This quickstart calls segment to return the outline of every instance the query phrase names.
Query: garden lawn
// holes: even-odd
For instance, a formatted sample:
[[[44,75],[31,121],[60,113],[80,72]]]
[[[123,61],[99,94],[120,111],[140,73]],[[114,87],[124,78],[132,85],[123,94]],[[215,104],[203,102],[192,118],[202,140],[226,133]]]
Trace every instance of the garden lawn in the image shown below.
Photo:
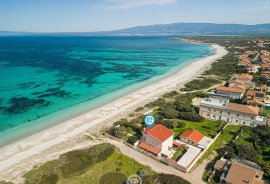
[[[219,136],[215,141],[208,149],[199,160],[197,163],[198,164],[202,163],[203,160],[207,158],[211,155],[217,150],[221,148],[226,144],[230,143],[231,141],[235,139],[235,138],[238,134],[239,131],[241,127],[236,125],[228,125],[222,132]]]
[[[175,133],[175,138],[177,137],[186,130],[191,129],[192,129],[196,130],[200,132],[206,136],[212,138],[216,135],[217,132],[219,127],[219,123],[216,121],[206,119],[202,122],[193,122],[184,120],[180,120],[184,122],[185,122],[185,126],[182,128],[175,128],[175,130],[173,130]]]
[[[63,178],[58,181],[58,184],[74,184],[99,183],[100,179],[105,175],[109,173],[117,173],[120,175],[122,174],[126,176],[126,178],[131,175],[136,174],[139,170],[143,169],[144,170],[146,175],[151,176],[157,174],[153,171],[152,171],[150,167],[142,165],[135,160],[126,156],[122,154],[118,151],[116,150],[108,159],[92,166],[87,172],[79,176],[75,176],[71,178],[63,179]],[[113,180],[117,180],[117,178],[111,178],[111,183],[114,183]]]

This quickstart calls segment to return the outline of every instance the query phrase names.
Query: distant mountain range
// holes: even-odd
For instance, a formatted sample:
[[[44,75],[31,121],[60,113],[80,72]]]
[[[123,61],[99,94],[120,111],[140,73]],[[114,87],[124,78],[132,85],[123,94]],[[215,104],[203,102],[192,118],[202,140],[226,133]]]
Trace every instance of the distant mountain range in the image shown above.
[[[261,35],[270,36],[270,23],[268,24],[247,25],[241,24],[225,24],[203,23],[174,23],[172,24],[164,24],[156,25],[140,26],[124,29],[111,31],[95,32],[70,32],[48,33],[38,33],[22,32],[18,32],[0,31],[0,35],[61,35],[82,36],[88,36],[93,35],[91,36],[125,35]]]

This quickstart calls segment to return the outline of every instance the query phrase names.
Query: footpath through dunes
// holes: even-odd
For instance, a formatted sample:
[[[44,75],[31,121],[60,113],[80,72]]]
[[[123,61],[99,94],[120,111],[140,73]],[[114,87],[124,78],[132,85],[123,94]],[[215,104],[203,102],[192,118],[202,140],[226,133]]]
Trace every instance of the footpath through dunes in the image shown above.
[[[48,129],[29,137],[4,147],[0,149],[1,154],[0,161],[0,178],[7,179],[13,179],[21,176],[22,172],[26,170],[31,170],[36,164],[38,160],[45,162],[55,156],[60,152],[65,152],[76,146],[82,137],[89,132],[96,133],[104,127],[111,126],[116,121],[127,116],[131,112],[137,108],[146,104],[147,103],[156,99],[163,94],[175,90],[177,90],[189,81],[201,74],[213,62],[227,54],[227,51],[222,47],[218,45],[211,45],[215,50],[215,54],[191,63],[176,73],[166,78],[145,87],[99,108]],[[8,175],[13,172],[12,176]]]

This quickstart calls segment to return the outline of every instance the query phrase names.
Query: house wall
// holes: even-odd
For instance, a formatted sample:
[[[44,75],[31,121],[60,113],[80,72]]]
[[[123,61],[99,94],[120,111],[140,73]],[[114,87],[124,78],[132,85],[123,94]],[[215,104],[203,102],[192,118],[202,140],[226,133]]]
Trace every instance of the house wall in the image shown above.
[[[230,82],[229,87],[236,88],[244,88],[244,85],[237,83],[231,83]]]
[[[244,93],[236,93],[232,92],[222,91],[217,90],[216,93],[216,95],[221,96],[222,96],[234,99],[242,99],[244,95]]]
[[[255,127],[258,125],[265,125],[265,122],[256,121],[256,115],[253,115],[240,112],[232,111],[227,109],[217,108],[217,107],[202,105],[201,103],[200,110],[200,115],[203,117],[210,119],[217,120],[222,120],[231,123],[239,125],[245,125]]]
[[[170,137],[162,143],[161,144],[161,150],[168,150],[168,147],[173,147],[173,135]]]
[[[150,135],[148,134],[143,134],[142,139],[142,141],[156,148],[161,150],[162,148],[162,143]]]
[[[192,145],[198,147],[199,144],[195,143],[194,141],[187,137],[184,138],[180,137],[180,140],[184,142]]]

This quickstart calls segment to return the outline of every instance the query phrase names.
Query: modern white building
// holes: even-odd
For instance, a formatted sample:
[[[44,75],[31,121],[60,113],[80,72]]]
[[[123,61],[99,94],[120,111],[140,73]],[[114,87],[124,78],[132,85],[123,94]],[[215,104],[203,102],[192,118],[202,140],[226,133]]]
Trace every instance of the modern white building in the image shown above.
[[[216,87],[216,95],[219,96],[226,97],[234,99],[242,99],[244,95],[245,91],[245,89],[236,87],[231,87],[220,86]]]
[[[220,120],[227,121],[227,122],[239,125],[245,125],[255,127],[258,125],[266,125],[266,118],[258,115],[259,113],[259,108],[257,107],[239,104],[229,102],[229,100],[225,98],[217,97],[208,97],[210,98],[205,98],[200,104],[200,110],[199,114],[203,117],[215,120]]]

